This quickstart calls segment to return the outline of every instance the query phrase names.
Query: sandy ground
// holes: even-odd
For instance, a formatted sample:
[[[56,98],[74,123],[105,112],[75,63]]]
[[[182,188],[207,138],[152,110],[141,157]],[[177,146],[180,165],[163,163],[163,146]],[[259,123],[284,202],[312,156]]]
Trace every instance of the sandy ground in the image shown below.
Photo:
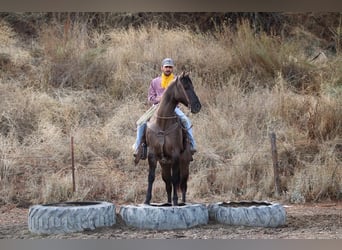
[[[207,225],[195,227],[190,229],[182,230],[157,231],[155,230],[140,230],[126,226],[117,216],[117,223],[111,227],[105,227],[90,231],[66,234],[50,235],[38,235],[30,232],[27,225],[28,213],[28,208],[18,208],[13,205],[0,206],[0,239],[41,239],[45,238],[76,239],[161,239],[173,239],[177,238],[192,239],[278,239],[282,238],[289,239],[342,239],[342,202],[332,202],[330,203],[325,203],[301,205],[284,204],[287,214],[286,224],[282,227],[274,228],[234,226],[224,225],[211,222]]]

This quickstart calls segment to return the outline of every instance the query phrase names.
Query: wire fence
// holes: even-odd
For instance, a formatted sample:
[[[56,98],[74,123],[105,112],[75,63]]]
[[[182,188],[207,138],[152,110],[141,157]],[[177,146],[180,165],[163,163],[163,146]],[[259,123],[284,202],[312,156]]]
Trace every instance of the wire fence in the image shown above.
[[[0,181],[5,178],[10,179],[19,174],[26,173],[33,173],[43,175],[62,174],[66,176],[71,176],[72,179],[73,193],[76,189],[76,180],[79,174],[86,174],[90,175],[96,173],[104,175],[113,170],[119,165],[127,164],[127,159],[122,158],[120,159],[104,155],[98,155],[88,156],[84,159],[75,153],[75,150],[80,144],[75,143],[74,138],[71,136],[69,141],[65,142],[65,147],[69,149],[65,151],[63,155],[53,155],[49,149],[38,147],[31,147],[28,149],[21,149],[23,154],[19,155],[14,151],[19,149],[2,146],[0,152]],[[265,167],[273,169],[275,195],[279,194],[280,187],[279,180],[280,176],[293,172],[293,169],[286,169],[287,166],[282,165],[278,155],[276,137],[275,133],[271,133],[268,138],[262,138],[259,143],[261,145],[252,150],[246,150],[234,151],[234,155],[243,154],[248,156],[239,161],[234,160],[229,156],[225,157],[219,152],[213,152],[199,153],[191,167],[191,171],[207,170],[216,171],[227,169],[229,167]],[[305,156],[311,159],[315,157],[313,154],[303,154],[301,157]],[[197,160],[201,160],[201,165],[200,170],[196,165]],[[264,140],[268,140],[269,150],[264,149],[266,141]],[[20,171],[10,168],[15,164]],[[306,164],[316,165],[314,163],[306,162]],[[134,171],[133,167],[132,169],[126,171]],[[38,151],[40,155],[36,155]]]

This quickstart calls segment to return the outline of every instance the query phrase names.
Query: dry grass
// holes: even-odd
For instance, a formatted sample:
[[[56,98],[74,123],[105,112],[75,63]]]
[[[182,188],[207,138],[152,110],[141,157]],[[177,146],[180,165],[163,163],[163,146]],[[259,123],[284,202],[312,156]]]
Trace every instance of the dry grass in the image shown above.
[[[150,80],[160,73],[160,60],[165,57],[173,57],[177,63],[176,73],[191,69],[194,85],[204,107],[198,115],[189,114],[194,126],[194,131],[199,150],[191,164],[188,196],[190,201],[218,199],[222,200],[245,199],[275,199],[271,151],[269,133],[276,132],[279,158],[282,199],[293,202],[316,201],[327,199],[342,199],[341,151],[342,91],[341,57],[330,55],[325,63],[313,63],[305,47],[299,43],[309,37],[309,32],[292,32],[292,37],[282,38],[262,33],[256,34],[246,21],[238,25],[236,32],[226,28],[213,34],[195,33],[186,28],[165,30],[154,25],[139,28],[117,29],[101,33],[77,21],[73,23],[51,24],[41,27],[38,38],[31,41],[30,45],[21,43],[13,30],[4,22],[0,22],[0,39],[4,53],[0,54],[1,67],[0,90],[0,192],[2,202],[22,204],[71,200],[112,200],[118,203],[143,203],[147,181],[147,162],[141,161],[137,167],[133,165],[131,147],[135,139],[136,131],[135,122],[147,109],[146,94]],[[164,184],[158,171],[153,196],[155,201],[165,202]],[[76,193],[72,192],[70,137],[74,138]]]
[[[22,77],[21,72],[25,72],[26,73],[30,70],[32,58],[30,52],[25,48],[18,46],[18,38],[16,34],[13,30],[7,23],[0,20],[0,79],[2,80],[8,78],[14,78],[12,77],[18,78]]]

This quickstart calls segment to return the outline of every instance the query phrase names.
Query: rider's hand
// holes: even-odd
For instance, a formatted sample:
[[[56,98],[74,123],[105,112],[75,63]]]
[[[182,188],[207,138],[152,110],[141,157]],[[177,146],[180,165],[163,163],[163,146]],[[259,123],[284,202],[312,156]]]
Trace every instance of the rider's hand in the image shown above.
[[[159,103],[161,99],[161,96],[158,96],[154,99]]]

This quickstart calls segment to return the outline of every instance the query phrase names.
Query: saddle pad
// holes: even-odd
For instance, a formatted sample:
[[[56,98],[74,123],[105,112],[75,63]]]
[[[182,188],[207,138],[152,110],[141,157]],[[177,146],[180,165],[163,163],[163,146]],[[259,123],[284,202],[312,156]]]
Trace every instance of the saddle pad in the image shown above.
[[[152,105],[138,120],[136,123],[138,127],[139,126],[144,123],[148,121],[151,118],[158,106],[159,105]]]

